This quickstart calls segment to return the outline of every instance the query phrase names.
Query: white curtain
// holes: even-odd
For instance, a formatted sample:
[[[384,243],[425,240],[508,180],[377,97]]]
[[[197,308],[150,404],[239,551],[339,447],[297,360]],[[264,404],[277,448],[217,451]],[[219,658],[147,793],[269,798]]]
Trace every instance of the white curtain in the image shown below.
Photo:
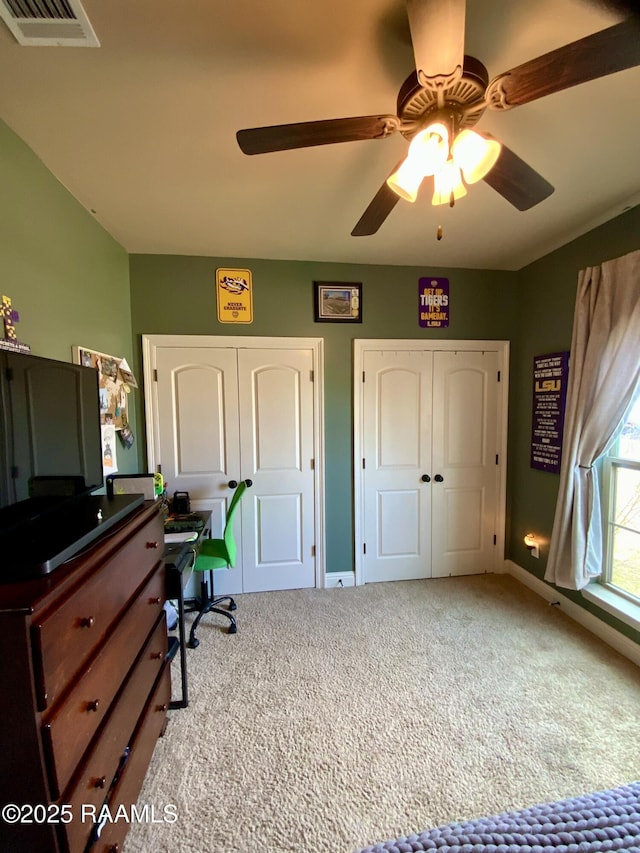
[[[625,256],[582,271],[579,275],[571,349],[559,489],[545,579],[561,587],[578,590],[602,572],[603,539],[597,471],[594,464],[610,444],[631,403],[640,382],[640,250]]]

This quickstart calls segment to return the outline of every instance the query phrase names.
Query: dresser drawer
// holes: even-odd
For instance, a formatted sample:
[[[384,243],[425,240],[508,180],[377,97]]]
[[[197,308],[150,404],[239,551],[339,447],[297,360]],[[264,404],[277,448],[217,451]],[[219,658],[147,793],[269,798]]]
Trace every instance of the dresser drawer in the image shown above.
[[[162,553],[163,534],[161,520],[156,515],[122,547],[119,553],[108,560],[60,605],[46,614],[32,626],[32,633],[35,659],[34,664],[36,673],[40,673],[38,688],[38,704],[41,711],[52,704],[105,638],[117,618],[134,594],[140,583],[158,563]]]
[[[171,671],[168,665],[150,654],[156,635],[155,630],[126,681],[122,691],[117,697],[117,702],[110,712],[91,749],[69,787],[59,802],[72,805],[73,822],[62,828],[70,853],[83,853],[92,828],[91,820],[80,820],[83,810],[86,816],[92,807],[97,811],[104,801],[124,750],[130,742],[159,672],[164,665],[166,674]],[[156,714],[165,718],[169,699]],[[159,623],[166,634],[166,621],[163,614]]]
[[[159,568],[149,579],[92,663],[63,701],[53,708],[45,719],[42,731],[43,739],[49,763],[53,796],[58,796],[68,783],[74,770],[98,729],[137,655],[159,617],[163,605],[157,601],[163,598],[164,570]],[[149,664],[157,672],[158,661],[163,661],[167,651],[167,638],[165,620],[161,619],[143,653]]]
[[[132,744],[129,758],[108,802],[109,814],[116,815],[120,806],[124,806],[127,814],[131,816],[131,805],[136,804],[155,745],[165,725],[166,714],[164,710],[170,701],[171,689],[169,666],[167,665],[158,682],[137,728]],[[91,853],[111,853],[115,850],[122,850],[124,839],[129,828],[129,823],[120,820],[113,823],[106,823],[98,839],[90,849]],[[154,821],[165,819],[172,820],[174,812],[159,811],[166,804],[152,804],[140,803],[137,810],[144,820]],[[149,811],[155,805],[156,812],[144,811],[145,805]]]

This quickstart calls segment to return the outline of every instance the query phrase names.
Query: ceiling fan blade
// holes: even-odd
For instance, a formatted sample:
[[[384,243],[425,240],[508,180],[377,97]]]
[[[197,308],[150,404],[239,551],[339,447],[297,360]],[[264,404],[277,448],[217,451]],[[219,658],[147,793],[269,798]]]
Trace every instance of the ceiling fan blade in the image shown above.
[[[394,132],[399,126],[398,117],[391,115],[374,115],[367,116],[297,123],[239,130],[235,135],[242,151],[249,155],[336,143],[383,138]]]
[[[634,17],[571,43],[520,65],[492,80],[487,88],[485,97],[490,107],[503,109],[527,103],[550,94],[626,69],[640,65],[640,21]]]
[[[430,89],[447,89],[462,75],[464,57],[465,15],[465,0],[407,0],[407,10],[418,80],[423,87]]]
[[[379,189],[365,211],[352,231],[350,236],[369,236],[376,233],[393,209],[400,198],[387,184],[386,180]],[[389,175],[393,174],[397,169],[402,161],[399,162]]]
[[[530,166],[512,151],[503,145],[498,160],[483,180],[521,212],[527,210],[541,202],[551,195],[554,191],[554,187]]]

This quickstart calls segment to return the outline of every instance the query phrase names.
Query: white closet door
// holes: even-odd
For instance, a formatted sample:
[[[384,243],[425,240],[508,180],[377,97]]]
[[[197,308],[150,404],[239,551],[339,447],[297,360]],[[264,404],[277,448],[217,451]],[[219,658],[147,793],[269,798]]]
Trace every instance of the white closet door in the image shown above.
[[[498,464],[497,427],[498,357],[496,352],[452,352],[434,353],[433,410],[433,450],[432,577],[479,573],[492,570],[495,560],[495,537],[497,530]]]
[[[314,491],[315,484],[313,440],[313,354],[311,350],[239,349],[238,354],[241,458],[243,479],[251,478],[253,485],[245,494],[242,505],[243,590],[247,592],[315,586]]]
[[[322,422],[320,384],[323,380],[321,339],[219,338],[215,336],[143,336],[145,366],[148,449],[149,465],[161,465],[170,492],[189,491],[193,508],[212,511],[212,536],[223,534],[227,506],[234,492],[228,482],[251,478],[253,485],[245,494],[233,523],[239,552],[234,570],[215,572],[215,592],[221,594],[316,586],[318,563],[323,566],[324,552],[321,510]]]
[[[363,557],[365,582],[413,579],[431,577],[431,552],[430,529],[432,484],[421,480],[430,474],[432,353],[424,351],[414,352],[368,352],[364,354],[363,424],[364,544],[366,551]]]
[[[238,392],[236,351],[231,349],[200,347],[157,347],[156,352],[157,381],[156,386],[157,458],[161,463],[169,496],[178,491],[188,491],[194,508],[212,511],[212,535],[219,536],[224,528],[227,506],[232,494],[228,482],[240,478],[240,452],[238,430]],[[222,583],[241,591],[242,566],[240,562],[231,572],[236,576],[221,579]]]
[[[363,503],[363,571],[365,582],[423,578],[486,572],[494,569],[498,510],[499,469],[497,464],[498,442],[498,355],[496,351],[436,351],[427,349],[400,351],[363,351],[364,383],[362,391]]]

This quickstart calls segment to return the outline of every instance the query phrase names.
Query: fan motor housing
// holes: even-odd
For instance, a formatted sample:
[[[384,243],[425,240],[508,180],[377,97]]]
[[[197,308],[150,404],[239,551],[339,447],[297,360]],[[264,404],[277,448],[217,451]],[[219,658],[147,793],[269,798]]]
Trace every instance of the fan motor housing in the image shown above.
[[[482,116],[486,108],[484,96],[489,80],[487,69],[481,62],[473,57],[465,55],[462,77],[441,93],[436,89],[424,88],[418,81],[417,72],[412,72],[403,84],[398,94],[397,107],[397,114],[401,122],[400,132],[407,138],[412,137],[425,123],[425,119],[436,113],[448,111],[455,116],[457,130],[473,127]]]

